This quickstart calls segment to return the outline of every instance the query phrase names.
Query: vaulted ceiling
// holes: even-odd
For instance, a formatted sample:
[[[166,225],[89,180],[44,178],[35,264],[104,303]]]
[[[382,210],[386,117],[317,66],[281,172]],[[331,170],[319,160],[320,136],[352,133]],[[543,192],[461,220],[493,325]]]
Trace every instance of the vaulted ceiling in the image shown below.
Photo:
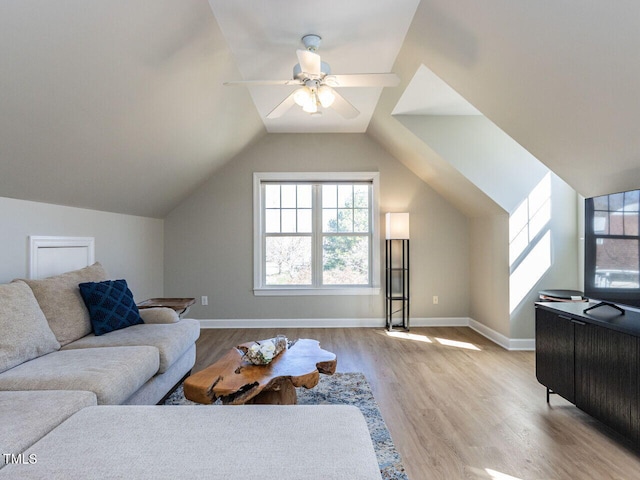
[[[420,0],[348,0],[326,0],[321,3],[295,2],[288,0],[271,0],[267,2],[252,0],[209,0],[214,14],[234,57],[241,74],[240,80],[292,80],[293,66],[298,63],[295,50],[305,48],[300,39],[307,34],[318,34],[322,39],[316,53],[331,66],[331,74],[387,73],[391,71]],[[249,92],[268,132],[365,132],[381,92],[381,87],[338,88],[340,94],[361,112],[355,119],[345,119],[332,108],[320,108],[321,115],[311,116],[294,106],[281,117],[274,119],[266,118],[270,111],[298,87],[277,85],[273,86],[250,86]]]
[[[640,96],[638,92],[640,35],[638,2],[540,2],[416,0],[298,2],[247,0],[108,0],[5,0],[0,3],[0,196],[162,218],[220,167],[270,131],[364,131],[467,214],[476,215],[494,208],[453,168],[393,117],[394,113],[436,114],[439,101],[420,67],[425,66],[584,196],[640,187]],[[295,110],[280,122],[264,122],[265,111],[280,99],[278,92],[223,86],[224,81],[289,76],[301,36],[309,32],[324,36],[319,52],[337,74],[393,70],[402,79],[399,87],[346,92],[363,115],[349,124],[328,112],[318,121]]]

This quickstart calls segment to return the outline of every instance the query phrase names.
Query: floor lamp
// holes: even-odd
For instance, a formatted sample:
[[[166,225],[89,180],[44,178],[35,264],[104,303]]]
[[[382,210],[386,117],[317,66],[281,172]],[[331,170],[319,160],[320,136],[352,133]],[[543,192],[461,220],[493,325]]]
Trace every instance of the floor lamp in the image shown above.
[[[386,326],[387,330],[392,331],[394,327],[400,327],[409,331],[410,317],[410,309],[409,304],[410,296],[409,273],[409,213],[386,213],[385,272],[386,276],[385,287],[385,304]],[[396,318],[400,319],[400,323],[396,323]]]

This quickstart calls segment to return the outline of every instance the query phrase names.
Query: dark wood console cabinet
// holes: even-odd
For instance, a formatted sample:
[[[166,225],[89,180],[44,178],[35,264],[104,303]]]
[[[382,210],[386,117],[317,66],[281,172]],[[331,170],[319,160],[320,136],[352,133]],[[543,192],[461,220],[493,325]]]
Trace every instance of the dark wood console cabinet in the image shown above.
[[[640,402],[639,398],[640,370],[638,363],[640,359],[640,311],[628,310],[622,315],[607,306],[583,314],[586,303],[537,303],[536,308],[536,374],[538,381],[548,389],[548,393],[558,394],[589,414],[636,442],[640,442]]]

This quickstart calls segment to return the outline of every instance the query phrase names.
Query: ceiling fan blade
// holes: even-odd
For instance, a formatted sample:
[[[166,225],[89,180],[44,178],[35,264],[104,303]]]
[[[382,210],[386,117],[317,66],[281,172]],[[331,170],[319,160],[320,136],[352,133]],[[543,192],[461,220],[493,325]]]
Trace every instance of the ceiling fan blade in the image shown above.
[[[333,75],[325,76],[324,83],[332,87],[385,87],[398,86],[400,79],[395,73],[372,73],[368,74],[355,74]]]
[[[303,82],[297,79],[292,79],[288,80],[243,80],[223,82],[225,86],[235,86],[239,85],[250,86],[273,85],[299,85]]]
[[[336,96],[331,106],[334,110],[342,116],[347,119],[351,119],[357,117],[361,112],[357,109],[349,102],[336,91],[334,89],[332,93]]]
[[[313,75],[319,75],[321,72],[321,56],[311,51],[298,49],[296,52],[302,72]]]
[[[273,119],[281,117],[284,114],[295,104],[294,97],[295,91],[288,96],[268,114],[267,114],[266,118]]]

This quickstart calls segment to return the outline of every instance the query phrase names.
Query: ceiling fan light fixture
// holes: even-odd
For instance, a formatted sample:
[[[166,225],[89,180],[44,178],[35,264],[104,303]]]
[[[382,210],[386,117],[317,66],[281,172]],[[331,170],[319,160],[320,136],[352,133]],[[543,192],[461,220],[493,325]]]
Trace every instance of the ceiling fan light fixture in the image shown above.
[[[315,94],[311,94],[311,100],[306,103],[303,107],[303,111],[313,114],[317,112],[318,110],[318,104],[317,99]]]
[[[318,100],[322,106],[322,107],[326,108],[330,107],[333,103],[335,99],[335,95],[331,88],[327,86],[323,85],[318,89],[317,97],[318,95]]]
[[[293,99],[298,106],[304,107],[308,103],[312,101],[312,93],[309,88],[305,86],[300,88],[295,91]]]

